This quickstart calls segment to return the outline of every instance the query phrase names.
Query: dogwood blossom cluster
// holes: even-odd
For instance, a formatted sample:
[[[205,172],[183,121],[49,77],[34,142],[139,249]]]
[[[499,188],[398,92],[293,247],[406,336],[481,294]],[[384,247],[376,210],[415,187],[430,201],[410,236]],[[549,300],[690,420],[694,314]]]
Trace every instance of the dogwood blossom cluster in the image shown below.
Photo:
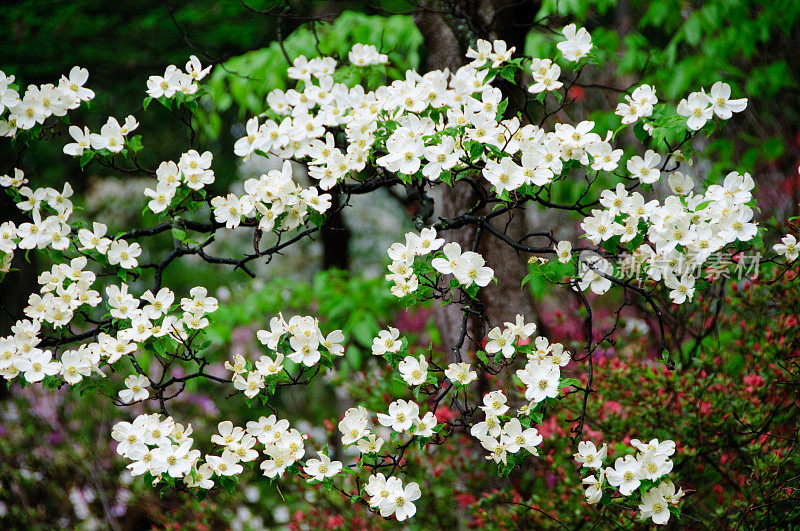
[[[624,95],[624,102],[618,104],[615,111],[616,114],[622,117],[622,124],[630,124],[634,123],[641,118],[650,117],[653,113],[654,107],[658,102],[656,95],[656,88],[645,84],[635,88],[631,95]]]
[[[387,252],[392,261],[388,268],[390,273],[386,275],[386,279],[395,283],[390,292],[399,298],[418,290],[420,282],[414,268],[415,260],[419,257],[434,256],[430,263],[434,270],[443,275],[452,275],[459,284],[466,288],[474,284],[479,287],[485,287],[494,277],[493,269],[485,265],[485,259],[478,253],[471,251],[462,252],[459,244],[455,242],[445,243],[444,238],[437,238],[436,230],[432,228],[424,228],[419,234],[407,233],[405,243],[396,242],[390,246]]]
[[[287,469],[297,463],[310,482],[321,482],[338,475],[343,469],[343,463],[332,459],[323,451],[317,451],[317,457],[300,462],[305,455],[306,435],[291,427],[288,421],[272,415],[248,422],[244,429],[227,420],[218,424],[218,434],[211,436],[211,442],[221,449],[221,455],[207,454],[202,458],[199,450],[193,449],[192,426],[183,427],[170,417],[163,419],[157,414],[139,416],[132,422],[119,422],[113,427],[112,436],[118,442],[117,453],[132,461],[127,466],[133,476],[149,473],[156,483],[167,477],[181,480],[189,487],[208,489],[213,487],[217,478],[239,475],[244,471],[243,464],[257,460],[262,454],[265,458],[259,466],[265,476],[272,478],[283,476]],[[400,478],[371,475],[365,489],[370,497],[370,505],[379,509],[382,516],[387,517],[394,515],[399,521],[409,518],[416,512],[413,503],[419,496],[419,489],[415,482],[403,487]],[[347,411],[339,424],[344,445],[356,444],[363,453],[376,454],[384,443],[368,427],[368,412],[361,406]],[[390,407],[393,423],[414,422],[417,435],[430,436],[436,423],[432,413],[426,414],[423,420],[410,410],[408,417]]]
[[[791,262],[797,259],[800,254],[800,247],[794,235],[788,234],[782,238],[780,243],[774,245],[773,249],[778,255],[785,256],[787,260]]]
[[[412,503],[422,495],[418,485],[412,482],[404,486],[399,478],[395,476],[386,477],[381,472],[370,476],[364,488],[365,493],[369,496],[369,506],[378,509],[382,517],[395,516],[399,522],[411,517],[416,513],[416,506]],[[413,402],[400,399],[389,405],[388,414],[377,413],[378,422],[398,433],[408,432],[417,437],[429,437],[433,435],[437,423],[433,412],[428,412],[420,419],[419,414],[419,406]],[[338,425],[343,446],[347,447],[354,444],[362,454],[377,454],[385,443],[384,439],[376,435],[369,427],[369,413],[362,405],[347,410]]]
[[[421,491],[417,482],[411,482],[404,486],[401,480],[395,476],[386,478],[382,472],[370,476],[368,482],[364,488],[369,497],[369,506],[379,509],[381,516],[388,517],[394,515],[399,522],[408,519],[416,514],[416,507],[413,502],[421,497]]]
[[[307,439],[307,435],[290,426],[287,419],[279,419],[273,414],[266,418],[262,416],[256,421],[249,421],[246,426],[246,433],[264,445],[264,454],[268,458],[261,462],[260,467],[264,475],[271,478],[283,476],[287,468],[291,466],[305,455],[304,441]]]
[[[154,213],[161,213],[169,207],[181,184],[185,184],[188,188],[197,191],[214,182],[215,178],[211,165],[213,157],[211,152],[207,151],[201,154],[193,149],[181,155],[177,164],[173,161],[163,161],[156,170],[156,188],[146,188],[143,194],[151,199],[148,203],[148,208]]]
[[[485,416],[484,420],[473,425],[470,432],[489,453],[486,458],[505,465],[508,453],[515,454],[524,449],[532,455],[538,455],[537,446],[544,440],[536,428],[523,426],[519,418],[512,417],[504,422],[504,416],[509,410],[508,399],[501,389],[485,394],[481,408]]]
[[[618,184],[615,190],[603,190],[599,201],[606,209],[594,209],[590,217],[585,218],[581,226],[590,241],[598,245],[617,235],[622,243],[630,242],[640,235],[645,239],[633,252],[629,258],[635,271],[643,270],[654,281],[663,281],[671,289],[670,297],[677,305],[692,299],[697,272],[709,256],[736,241],[749,241],[757,234],[757,227],[753,220],[753,210],[748,204],[752,199],[753,180],[748,173],[729,172],[721,185],[713,184],[702,194],[695,194],[692,178],[674,170],[667,180],[675,195],[668,196],[662,204],[657,200],[648,201],[638,192],[628,192],[624,185]],[[606,280],[611,271],[608,262],[601,257],[585,264],[586,276],[581,279],[581,290],[590,285],[595,293],[604,293],[612,283],[591,284],[600,277]]]
[[[731,118],[734,112],[742,112],[747,106],[747,98],[735,99],[730,99],[731,89],[728,84],[718,81],[712,85],[710,94],[706,94],[704,90],[692,93],[686,98],[680,101],[677,107],[678,115],[687,117],[687,127],[692,130],[699,130],[715,115],[721,119],[727,120]]]
[[[364,67],[373,65],[386,64],[388,61],[388,55],[379,53],[378,49],[373,45],[367,45],[358,43],[353,45],[352,49],[348,52],[348,59],[354,66]]]
[[[364,489],[370,497],[369,505],[380,510],[380,514],[385,518],[393,515],[400,521],[410,518],[416,514],[418,508],[413,503],[423,495],[418,484],[413,481],[404,486],[402,481],[396,477],[386,477],[381,473],[371,475]]]
[[[581,441],[578,445],[578,452],[574,454],[575,460],[586,470],[594,472],[584,478],[582,482],[586,487],[585,495],[587,503],[594,504],[600,502],[607,490],[607,486],[615,487],[622,497],[631,497],[638,491],[640,502],[638,506],[642,518],[651,518],[653,523],[662,525],[667,523],[670,517],[670,506],[678,504],[684,494],[680,487],[676,490],[674,485],[666,476],[672,471],[673,463],[670,458],[675,452],[675,443],[669,440],[661,441],[654,439],[646,443],[633,438],[629,443],[638,452],[617,458],[613,466],[603,467],[603,462],[607,456],[607,444],[598,449],[592,441]]]
[[[0,185],[6,188],[17,197],[17,207],[28,221],[16,225],[10,221],[3,222],[0,226],[0,252],[12,255],[16,249],[24,250],[49,248],[57,251],[63,251],[69,247],[71,230],[69,222],[73,211],[73,205],[70,197],[74,194],[70,184],[66,183],[61,191],[49,187],[32,189],[25,185],[27,181],[22,170],[14,169],[14,177],[3,175],[0,179]]]
[[[256,179],[252,178],[244,182],[245,193],[239,196],[230,193],[226,196],[217,196],[211,200],[216,220],[230,228],[238,227],[243,218],[251,216],[258,222],[258,226],[261,230],[270,231],[277,227],[283,230],[292,230],[304,223],[309,213],[313,211],[323,215],[330,207],[332,198],[331,194],[320,194],[316,186],[305,189],[292,179],[292,163],[285,160],[281,170],[272,170]]]
[[[64,378],[70,383],[76,383],[92,372],[98,372],[99,347],[85,348],[64,351],[64,364],[54,359],[51,351],[39,348],[43,323],[56,330],[69,324],[78,309],[85,305],[95,307],[103,300],[92,287],[96,279],[95,273],[86,269],[88,261],[86,257],[80,256],[64,263],[57,263],[38,277],[39,292],[31,294],[23,311],[29,319],[19,321],[11,327],[12,335],[0,338],[0,374],[9,381],[21,374],[28,383],[41,381],[46,376],[54,376],[63,371]],[[68,221],[74,209],[70,198],[73,192],[68,183],[60,192],[52,188],[38,188],[33,190],[23,184],[27,182],[22,171],[16,170],[14,177],[4,176],[1,184],[11,186],[18,199],[17,206],[29,221],[16,225],[10,221],[0,224],[0,252],[9,259],[18,248],[24,250],[49,248],[61,252],[71,246],[73,235]],[[112,243],[109,239],[105,244],[107,248]]]
[[[376,435],[369,427],[369,413],[363,406],[359,406],[348,409],[338,424],[338,428],[341,434],[341,441],[343,446],[347,447],[354,444],[362,454],[375,454],[380,451],[385,442],[383,438]]]
[[[125,137],[131,132],[137,129],[139,125],[134,116],[128,115],[121,126],[115,117],[109,117],[107,121],[101,128],[99,133],[92,133],[88,127],[81,128],[73,125],[69,127],[68,131],[74,142],[66,144],[62,149],[65,154],[79,158],[88,149],[99,150],[106,149],[112,153],[119,153],[126,147]]]
[[[476,49],[469,48],[466,54],[467,59],[473,59],[469,66],[476,68],[484,66],[488,61],[494,68],[504,63],[509,59],[516,49],[515,47],[508,49],[506,43],[501,40],[497,40],[490,42],[479,38],[476,43]]]
[[[90,289],[97,278],[93,272],[85,270],[87,257],[77,257],[68,264],[58,264],[38,277],[42,287],[39,294],[32,294],[24,311],[31,319],[18,322],[12,329],[12,335],[0,339],[3,351],[0,355],[0,374],[9,381],[21,374],[29,384],[40,381],[46,376],[56,376],[73,386],[94,373],[104,376],[101,369],[104,364],[113,365],[123,357],[134,354],[140,345],[153,338],[170,338],[176,345],[186,340],[192,331],[206,328],[209,323],[206,315],[216,310],[219,304],[214,297],[209,297],[205,287],[191,288],[189,297],[180,299],[181,314],[172,310],[175,294],[167,288],[162,288],[155,294],[148,290],[139,298],[132,295],[126,283],[110,284],[106,289],[108,313],[121,324],[115,333],[99,332],[94,341],[63,351],[60,360],[53,360],[53,352],[39,348],[43,322],[56,329],[70,323],[76,310],[84,305],[97,307],[103,300],[96,290]],[[119,394],[123,401],[128,402],[147,399],[149,383],[144,375],[133,375],[126,380],[126,389]],[[99,245],[110,246],[105,242],[97,241]]]
[[[560,42],[556,45],[558,49],[568,61],[578,61],[582,58],[587,56],[593,47],[591,36],[585,28],[577,28],[575,24],[569,24],[563,28],[562,33],[567,40]]]
[[[20,374],[24,375],[25,380],[31,383],[41,381],[47,376],[57,374],[60,370],[61,366],[58,362],[52,361],[52,352],[37,348],[40,341],[38,334],[40,330],[40,322],[27,320],[18,321],[11,329],[12,335],[0,339],[0,375],[7,380],[11,380]]]
[[[424,384],[428,381],[428,372],[429,364],[423,355],[416,357],[411,355],[407,355],[395,365],[399,372],[403,381],[411,387]],[[403,341],[399,339],[399,330],[390,326],[387,330],[381,330],[374,339],[371,347],[373,355],[392,358],[391,354],[398,354],[403,348]]]
[[[147,94],[153,98],[159,98],[163,97],[170,99],[179,93],[187,95],[195,94],[199,87],[197,82],[203,79],[211,71],[211,65],[204,69],[196,56],[192,55],[185,66],[185,72],[174,65],[168,65],[163,76],[154,75],[149,77],[147,81]]]
[[[334,330],[326,336],[320,331],[318,319],[310,316],[292,316],[287,323],[281,314],[270,320],[270,330],[260,330],[256,333],[257,339],[269,349],[277,352],[280,347],[288,346],[287,358],[297,364],[311,367],[318,363],[321,358],[319,348],[324,348],[330,355],[339,357],[343,355],[345,338],[341,330]],[[280,366],[284,356],[278,351],[276,359],[269,359],[262,356],[256,363],[257,370],[261,370],[265,375],[276,374],[281,371],[274,368],[272,364]]]
[[[279,121],[269,119],[260,124],[257,116],[247,121],[246,136],[237,142],[236,154],[246,158],[257,152],[270,153],[285,158],[308,161],[310,177],[320,180],[320,188],[327,190],[353,172],[363,171],[369,152],[375,151],[377,164],[389,172],[433,180],[467,169],[470,162],[465,145],[476,145],[484,166],[483,175],[495,188],[498,195],[518,189],[523,185],[544,186],[562,171],[563,161],[574,159],[589,164],[587,153],[598,160],[592,167],[613,171],[621,153],[596,134],[588,134],[594,124],[588,121],[577,127],[559,123],[555,132],[547,132],[533,125],[522,126],[517,118],[499,120],[503,93],[490,84],[494,77],[489,70],[507,62],[515,50],[501,41],[478,41],[477,50],[470,50],[467,56],[474,61],[453,73],[436,71],[421,75],[409,70],[405,79],[368,93],[360,86],[352,88],[333,81],[332,70],[312,66],[312,62],[301,56],[290,69],[290,77],[303,81],[302,90],[274,91],[267,97],[270,108]],[[583,28],[576,32],[565,28],[564,56],[577,61],[591,50],[591,39]],[[551,90],[557,88],[557,73],[552,64],[540,59],[532,70],[540,83],[548,84]],[[344,127],[344,145],[337,144],[326,132],[335,127]],[[485,155],[488,147],[495,147],[503,156]]]
[[[525,386],[525,399],[531,402],[530,407],[548,398],[555,398],[558,394],[561,375],[560,369],[570,363],[571,357],[569,353],[565,352],[561,343],[550,343],[546,337],[540,336],[535,339],[535,347],[527,355],[528,360],[524,368],[517,371],[516,375]]]
[[[470,364],[465,362],[456,362],[450,364],[444,372],[445,375],[454,385],[465,386],[469,384],[477,379],[477,372],[471,369]]]
[[[413,265],[417,256],[424,256],[441,248],[444,244],[444,239],[436,237],[435,229],[424,228],[419,235],[407,232],[405,244],[398,242],[391,245],[387,251],[392,263],[388,266],[390,273],[385,276],[387,280],[394,282],[391,293],[398,297],[402,297],[417,290],[419,286],[419,277],[414,273]]]
[[[38,349],[43,323],[55,328],[68,324],[81,304],[99,305],[105,299],[92,288],[96,274],[86,269],[88,258],[124,269],[135,269],[142,251],[138,243],[121,238],[111,239],[106,226],[97,222],[73,232],[67,222],[72,211],[68,184],[62,193],[52,189],[29,190],[24,174],[18,169],[13,176],[2,176],[2,185],[14,188],[22,212],[29,212],[33,222],[17,226],[9,222],[2,226],[4,261],[16,248],[50,247],[61,251],[73,245],[87,255],[59,265],[41,276],[42,292],[32,297],[26,312],[32,319],[20,321],[12,329],[12,336],[0,339],[3,376],[12,379],[21,374],[31,384],[52,375],[74,384],[94,374],[103,375],[102,369],[137,353],[142,345],[164,338],[176,346],[188,340],[192,331],[208,327],[208,315],[219,306],[203,287],[196,287],[175,307],[175,295],[167,288],[136,297],[125,282],[109,285],[105,291],[109,312],[116,326],[98,332],[91,341],[63,352],[60,360],[53,360],[54,352]],[[273,417],[248,424],[246,432],[225,420],[211,441],[223,447],[221,455],[208,454],[202,459],[199,451],[192,449],[191,430],[157,415],[143,415],[131,422],[118,423],[112,432],[120,454],[132,461],[129,467],[135,475],[150,473],[155,479],[182,478],[189,487],[212,488],[215,478],[240,474],[244,464],[258,457],[253,445],[260,441],[268,458],[260,465],[266,476],[280,476],[304,455],[303,435]],[[263,386],[263,380],[284,371],[283,356],[309,368],[319,362],[321,346],[334,356],[342,356],[344,338],[340,330],[324,336],[313,317],[294,317],[287,322],[281,317],[272,320],[270,331],[262,330],[256,336],[276,354],[261,356],[251,371],[240,355],[227,365],[233,372],[232,384],[250,397]],[[281,209],[299,211],[310,206],[322,213],[330,206],[330,195],[297,187],[291,179],[291,165],[287,162],[283,169],[245,183],[245,196],[235,198],[245,205],[235,208],[231,196],[211,199],[216,220],[232,227],[249,214],[248,208],[260,212],[265,220],[280,219]],[[160,213],[168,208],[182,182],[195,191],[214,181],[210,154],[190,150],[178,162],[166,161],[156,170],[156,188],[146,190],[152,212]],[[75,142],[66,146],[65,154],[79,156],[89,149],[121,152],[126,143],[125,136],[139,125],[131,116],[121,125],[112,117],[98,135],[75,127],[70,132]],[[393,423],[417,437],[432,437],[437,424],[432,411],[420,416],[417,404],[399,400],[388,408]],[[128,374],[118,394],[120,403],[127,404],[150,399],[151,380],[144,373]],[[301,467],[312,482],[335,476],[343,468],[340,462],[331,460],[324,452],[318,452],[318,459],[309,459]],[[394,514],[403,520],[413,514],[413,495],[404,506],[394,487],[397,477],[389,480],[392,502],[379,502],[380,493],[372,498],[386,516]],[[400,362],[410,383],[427,376],[423,356]],[[356,444],[366,452],[377,453],[384,441],[367,429]],[[319,157],[334,156],[331,136],[309,149],[319,148]],[[182,86],[183,93],[194,91],[169,68],[165,78]],[[304,215],[288,214],[282,228],[289,229],[299,225]],[[196,68],[197,79],[205,75]],[[57,221],[57,230],[47,228]]]
[[[101,300],[98,292],[91,289],[96,277],[94,272],[86,270],[87,262],[86,257],[78,257],[66,264],[52,265],[50,272],[44,272],[37,278],[41,286],[40,292],[29,295],[28,305],[23,311],[31,319],[50,324],[55,328],[59,328],[65,325],[71,320],[75,310],[84,304],[91,306],[97,306]]]
[[[490,330],[487,335],[487,342],[485,346],[485,351],[490,354],[494,354],[499,352],[507,359],[512,357],[515,353],[517,347],[521,341],[525,341],[535,333],[537,328],[535,323],[525,323],[523,316],[518,314],[514,323],[506,322],[503,329],[499,327],[495,327]]]
[[[251,118],[246,124],[246,135],[235,144],[235,153],[245,159],[257,152],[276,155],[284,159],[307,160],[309,167],[309,176],[318,181],[320,189],[327,190],[346,177],[350,172],[363,170],[375,137],[377,124],[373,117],[381,109],[373,92],[368,97],[361,87],[348,88],[345,84],[334,82],[335,60],[327,57],[308,60],[302,56],[297,58],[287,72],[289,77],[302,83],[302,89],[274,90],[268,95],[267,102],[275,119],[268,119],[260,124],[258,117]],[[348,144],[345,149],[335,143],[332,135],[326,135],[328,128],[344,126]],[[357,64],[362,60],[370,61],[369,52],[355,50],[353,57]]]
[[[222,450],[220,455],[208,454],[201,458],[201,451],[192,448],[193,444],[191,425],[184,426],[174,421],[172,417],[161,418],[159,414],[142,414],[131,423],[123,421],[116,423],[112,430],[112,438],[118,442],[116,453],[132,461],[126,466],[134,476],[150,473],[156,484],[166,476],[181,480],[189,487],[208,489],[215,487],[215,478],[235,476],[244,472],[243,463],[255,462],[262,454],[266,457],[259,466],[266,477],[282,476],[288,467],[294,464],[305,455],[304,441],[308,437],[290,426],[288,421],[272,415],[248,422],[245,428],[235,426],[231,421],[223,421],[218,424],[218,433],[211,437],[211,442]],[[302,469],[309,477],[309,481],[316,481],[339,474],[343,465],[319,452],[320,459],[308,459]],[[263,447],[260,452],[256,445]]]
[[[87,261],[85,257],[79,257],[66,264],[55,264],[49,272],[43,272],[38,279],[41,286],[40,293],[31,294],[24,312],[30,319],[21,320],[11,327],[12,335],[0,338],[0,375],[7,380],[12,380],[21,374],[28,383],[39,382],[47,376],[59,375],[70,385],[77,383],[94,372],[100,373],[99,366],[103,349],[100,344],[82,345],[77,349],[64,351],[60,360],[53,360],[53,352],[40,348],[42,329],[42,323],[47,323],[58,329],[69,322],[77,309],[85,304],[96,307],[101,301],[99,293],[91,288],[96,274],[84,270]]]
[[[364,169],[365,156],[373,150],[376,164],[387,171],[422,180],[450,179],[478,161],[484,178],[502,199],[552,183],[570,160],[593,171],[617,172],[623,152],[612,145],[610,132],[602,137],[591,120],[574,124],[556,123],[552,132],[531,124],[522,126],[517,118],[502,119],[502,92],[491,84],[494,70],[509,61],[514,51],[500,41],[481,41],[467,53],[472,62],[453,73],[434,71],[421,76],[411,71],[406,78],[372,92],[335,83],[324,69],[308,67],[311,62],[299,57],[292,77],[303,81],[302,88],[271,92],[268,104],[280,121],[251,119],[237,153],[245,158],[257,151],[309,161],[309,174],[320,182],[320,188],[329,189],[350,174]],[[675,170],[667,178],[676,195],[666,199],[663,206],[620,184],[615,190],[606,190],[600,197],[605,210],[596,209],[581,225],[591,241],[597,245],[617,235],[622,243],[629,243],[641,234],[640,221],[648,227],[646,247],[639,247],[640,254],[652,250],[650,262],[672,263],[690,251],[696,263],[735,240],[748,241],[755,233],[751,209],[737,196],[733,203],[711,194],[709,204],[692,194],[690,178]],[[493,273],[480,256],[451,243],[431,263],[441,274],[453,274],[461,286],[486,286]],[[429,253],[430,249],[408,249],[399,244],[390,250],[392,291],[398,298],[418,290],[420,280],[412,267],[413,258]],[[653,86],[641,85],[616,109],[626,124],[651,115],[658,101]],[[747,101],[729,99],[730,87],[717,82],[708,97],[702,92],[690,96],[691,102],[702,99],[709,111],[725,118],[743,108]],[[625,164],[634,178],[647,185],[658,181],[664,168],[660,154],[650,151],[633,157]],[[658,272],[655,266],[649,270],[652,279],[665,281],[675,302],[691,299],[694,276],[671,268]],[[566,40],[557,45],[566,60],[576,61],[586,56],[592,49],[589,33],[572,25],[564,29]],[[612,284],[606,280],[610,267],[602,256],[583,263],[580,286],[603,294]],[[553,85],[558,74],[550,59],[536,59],[530,65],[536,84]],[[338,144],[328,132],[333,127],[344,127],[344,144]],[[689,128],[694,130],[698,112],[692,110]],[[735,186],[730,174],[723,187]],[[750,186],[750,176],[744,176],[742,187]],[[683,114],[688,104],[682,102],[677,111]]]
[[[292,65],[287,70],[287,77],[301,81],[308,81],[312,76],[320,78],[327,76],[332,75],[336,67],[336,60],[330,57],[316,57],[309,60],[305,56],[301,55],[295,59]]]
[[[138,415],[133,422],[118,422],[112,429],[111,436],[118,443],[116,449],[117,453],[132,462],[126,466],[133,477],[148,473],[154,477],[154,483],[160,481],[164,475],[178,479],[186,477],[193,470],[198,470],[197,466],[201,456],[200,450],[192,449],[194,441],[190,436],[193,431],[191,425],[184,426],[175,422],[172,417],[162,418],[158,413]],[[209,476],[200,480],[197,485],[209,488],[214,485]]]
[[[431,264],[435,270],[442,274],[452,274],[460,285],[467,287],[473,284],[482,287],[487,286],[494,276],[494,271],[489,267],[485,265],[485,261],[481,255],[472,251],[461,252],[460,245],[454,241],[443,245],[442,252],[443,256],[438,256],[432,260]]]
[[[29,130],[38,124],[42,124],[49,116],[64,117],[68,111],[78,108],[82,102],[88,101],[94,98],[94,92],[84,86],[88,79],[88,70],[75,65],[70,71],[68,76],[62,75],[57,85],[50,83],[38,86],[34,85],[29,85],[21,96],[15,83],[15,76],[9,76],[0,70],[0,136],[15,137],[18,130]],[[7,109],[8,115],[4,116]]]
[[[316,365],[321,358],[320,348],[324,348],[331,356],[342,356],[344,352],[343,342],[345,338],[341,330],[334,330],[326,336],[320,331],[318,320],[310,316],[294,316],[287,321],[280,315],[270,320],[270,330],[259,330],[256,334],[258,340],[274,353],[274,355],[262,354],[248,370],[248,361],[240,354],[236,354],[232,361],[225,362],[225,367],[232,372],[232,383],[236,389],[241,391],[250,399],[262,392],[267,380],[282,374],[286,369],[284,363],[287,358],[295,363],[309,367]]]
[[[398,433],[408,432],[412,435],[422,437],[432,437],[437,424],[436,416],[430,411],[421,416],[420,413],[419,405],[410,400],[399,399],[389,404],[387,413],[378,413],[377,418],[379,423]]]
[[[543,59],[535,58],[531,60],[530,70],[535,83],[528,88],[529,92],[536,94],[546,91],[556,90],[562,87],[563,83],[558,79],[561,73],[561,69],[559,65],[554,63],[551,59]]]
[[[518,409],[518,416],[507,418],[506,415],[510,410],[508,399],[501,389],[484,395],[481,408],[485,415],[485,420],[472,426],[471,433],[489,453],[486,458],[505,465],[508,453],[515,454],[523,449],[534,455],[539,455],[535,447],[541,443],[542,439],[535,427],[531,426],[530,414],[536,410],[538,404],[548,398],[555,398],[559,393],[561,377],[561,368],[567,365],[572,357],[565,351],[561,343],[550,343],[546,337],[540,336],[535,338],[534,345],[525,347],[527,362],[525,367],[516,371],[516,375],[525,387],[524,399],[529,402]],[[487,353],[510,359],[516,354],[522,343],[529,343],[528,338],[536,332],[536,326],[532,323],[525,323],[523,316],[517,315],[515,323],[506,322],[503,329],[496,327],[489,331],[485,348]]]

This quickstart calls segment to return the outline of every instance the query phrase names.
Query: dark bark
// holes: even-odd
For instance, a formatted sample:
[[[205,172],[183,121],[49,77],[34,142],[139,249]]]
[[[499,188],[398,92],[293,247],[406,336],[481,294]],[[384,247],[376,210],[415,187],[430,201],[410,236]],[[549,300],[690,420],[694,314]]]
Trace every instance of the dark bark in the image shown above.
[[[340,206],[341,201],[338,194],[332,194],[331,207],[329,211],[329,218],[321,230],[321,239],[323,247],[323,267],[326,269],[337,268],[346,271],[349,267],[349,244],[350,234],[344,220]]]

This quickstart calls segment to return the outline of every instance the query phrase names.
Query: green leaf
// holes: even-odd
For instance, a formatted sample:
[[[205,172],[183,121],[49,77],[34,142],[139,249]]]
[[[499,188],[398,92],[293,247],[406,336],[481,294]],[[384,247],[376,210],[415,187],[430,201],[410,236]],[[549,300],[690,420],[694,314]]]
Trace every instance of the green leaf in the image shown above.
[[[508,99],[506,98],[499,103],[497,109],[497,113],[499,117],[503,116],[508,106]]]
[[[143,109],[146,111],[153,99],[151,96],[147,96],[143,101]]]
[[[638,120],[634,125],[633,129],[634,135],[640,142],[644,143],[648,137],[648,133],[644,129],[643,125],[642,120]]]
[[[80,158],[80,166],[82,170],[88,162],[91,161],[95,154],[95,152],[91,150],[84,150],[84,151]]]
[[[184,230],[177,227],[173,227],[171,230],[173,238],[179,242],[183,242],[186,238],[186,233]]]
[[[523,279],[521,285],[523,287],[534,278],[540,275],[540,271],[537,269],[528,273]]]
[[[128,140],[128,145],[132,152],[136,153],[142,150],[143,146],[141,141],[142,137],[141,135],[136,135]]]
[[[576,388],[581,386],[581,381],[575,378],[563,378],[559,381],[558,386],[560,388],[571,386],[576,387]]]
[[[473,142],[469,147],[470,161],[478,160],[482,156],[484,151],[484,147],[481,143],[477,142]]]
[[[515,83],[515,76],[517,68],[511,65],[508,65],[500,71],[500,75],[505,79],[511,83]]]
[[[211,344],[212,343],[210,339],[204,339],[199,345],[195,346],[194,345],[194,350],[199,352],[200,351],[207,349]]]
[[[465,290],[470,298],[471,298],[475,299],[480,288],[481,287],[474,283],[470,285],[469,285]]]
[[[235,476],[220,476],[220,484],[232,495],[235,491],[238,483],[238,478]]]
[[[169,345],[167,340],[159,339],[152,344],[154,350],[161,356],[166,356],[166,352]]]
[[[324,223],[325,217],[324,215],[320,213],[315,210],[311,209],[309,216],[309,221],[315,225],[319,227]]]

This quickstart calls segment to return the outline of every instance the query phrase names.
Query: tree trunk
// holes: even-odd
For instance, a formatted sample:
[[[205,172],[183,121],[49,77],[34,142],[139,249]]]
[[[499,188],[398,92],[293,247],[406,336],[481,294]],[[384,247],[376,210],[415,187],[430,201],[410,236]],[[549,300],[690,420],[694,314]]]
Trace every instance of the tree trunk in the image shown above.
[[[539,6],[534,2],[474,0],[443,2],[422,2],[415,13],[414,20],[424,38],[427,54],[427,68],[431,70],[449,68],[452,72],[464,64],[466,49],[478,38],[505,40],[511,46],[517,46],[517,53],[522,52],[524,41]],[[527,263],[501,240],[483,231],[477,250],[494,270],[497,281],[482,289],[479,294],[491,326],[502,326],[503,321],[512,321],[518,312],[530,320],[532,309],[531,300],[527,290],[521,289],[521,283],[527,272]],[[461,181],[453,187],[440,186],[435,197],[435,215],[443,217],[455,217],[473,205],[477,199],[471,186]],[[462,329],[463,312],[453,304],[435,309],[435,320],[444,348],[448,349],[457,343]],[[460,243],[462,250],[471,250],[477,234],[476,226],[469,226],[446,232],[446,240]],[[524,216],[515,216],[507,229],[511,234],[524,235]],[[471,318],[467,330],[470,338],[481,338],[483,324]],[[503,231],[508,219],[496,219],[492,221]]]
[[[350,233],[348,228],[345,223],[344,217],[340,208],[341,200],[339,194],[332,194],[330,214],[328,219],[321,229],[321,238],[323,249],[323,268],[326,269],[336,268],[345,271],[349,269],[349,247]]]

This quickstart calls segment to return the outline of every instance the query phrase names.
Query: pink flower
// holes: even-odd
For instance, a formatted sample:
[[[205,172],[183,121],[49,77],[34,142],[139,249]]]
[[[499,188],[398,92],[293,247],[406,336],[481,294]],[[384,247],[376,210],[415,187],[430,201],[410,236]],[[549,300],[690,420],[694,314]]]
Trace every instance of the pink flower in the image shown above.
[[[752,393],[756,387],[762,387],[765,381],[763,377],[757,374],[750,374],[743,378],[744,383],[747,385],[746,390],[747,392]]]

